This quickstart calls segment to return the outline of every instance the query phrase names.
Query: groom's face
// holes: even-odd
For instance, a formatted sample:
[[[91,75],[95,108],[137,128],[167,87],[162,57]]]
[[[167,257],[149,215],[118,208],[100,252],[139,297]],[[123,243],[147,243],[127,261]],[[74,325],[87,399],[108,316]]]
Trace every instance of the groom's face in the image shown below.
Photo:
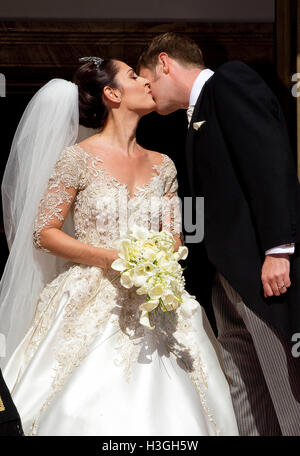
[[[173,94],[174,90],[174,87],[170,78],[169,75],[164,73],[158,65],[155,70],[151,70],[145,67],[141,67],[139,74],[141,77],[147,79],[150,83],[153,98],[156,104],[156,111],[162,115],[166,115],[171,113],[179,109],[178,103],[176,101],[176,93]]]

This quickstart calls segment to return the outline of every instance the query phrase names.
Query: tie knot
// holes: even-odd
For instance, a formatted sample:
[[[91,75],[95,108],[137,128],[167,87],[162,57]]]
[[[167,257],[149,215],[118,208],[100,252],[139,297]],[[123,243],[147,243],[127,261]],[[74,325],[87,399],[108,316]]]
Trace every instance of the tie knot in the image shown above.
[[[188,123],[190,124],[191,119],[193,114],[194,109],[194,105],[192,105],[188,107],[187,112]]]

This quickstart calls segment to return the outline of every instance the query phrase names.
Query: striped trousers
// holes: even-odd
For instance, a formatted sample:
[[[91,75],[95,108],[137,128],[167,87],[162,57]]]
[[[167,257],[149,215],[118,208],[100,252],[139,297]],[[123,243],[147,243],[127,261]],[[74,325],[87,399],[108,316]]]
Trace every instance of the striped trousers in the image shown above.
[[[300,403],[296,401],[293,394],[294,388],[300,388],[300,379],[296,377],[296,373],[292,374],[288,371],[286,353],[279,339],[280,335],[245,305],[239,295],[221,274],[217,272],[215,278],[212,293],[212,302],[215,315],[218,333],[218,338],[224,370],[229,381],[231,394],[240,434],[244,436],[269,435],[300,436]]]

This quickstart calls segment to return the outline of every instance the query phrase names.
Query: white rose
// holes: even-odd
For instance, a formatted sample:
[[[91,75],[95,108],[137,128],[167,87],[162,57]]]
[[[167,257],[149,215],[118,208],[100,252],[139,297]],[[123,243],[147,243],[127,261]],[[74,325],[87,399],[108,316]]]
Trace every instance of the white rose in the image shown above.
[[[145,261],[153,262],[155,260],[157,253],[156,249],[152,246],[146,244],[142,249],[141,252]]]

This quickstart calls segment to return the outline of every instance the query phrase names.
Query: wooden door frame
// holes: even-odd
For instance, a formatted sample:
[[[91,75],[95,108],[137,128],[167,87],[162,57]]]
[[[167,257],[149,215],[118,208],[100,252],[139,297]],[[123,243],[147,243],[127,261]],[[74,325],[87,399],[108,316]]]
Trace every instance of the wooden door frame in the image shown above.
[[[280,84],[279,97],[283,107],[285,114],[290,135],[293,151],[296,151],[298,176],[300,179],[300,97],[293,96],[292,89],[295,84],[293,80],[293,75],[300,72],[300,31],[298,30],[300,25],[300,3],[293,0],[276,0],[275,7],[276,8],[275,19],[276,46],[275,57],[276,67],[278,80]]]
[[[296,67],[296,71],[300,76],[300,32],[299,28],[300,24],[300,4],[298,0],[297,5],[297,48]],[[298,167],[298,176],[300,179],[300,96],[296,99],[297,109],[297,147]]]

